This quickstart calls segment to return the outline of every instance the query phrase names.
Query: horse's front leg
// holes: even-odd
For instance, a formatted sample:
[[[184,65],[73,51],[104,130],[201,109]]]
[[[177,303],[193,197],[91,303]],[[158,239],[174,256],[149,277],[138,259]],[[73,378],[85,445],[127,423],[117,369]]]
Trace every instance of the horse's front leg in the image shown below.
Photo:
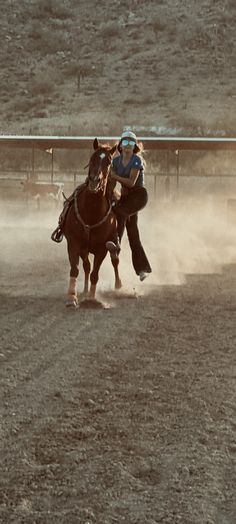
[[[79,250],[78,243],[75,239],[71,238],[67,240],[67,247],[69,260],[71,268],[70,271],[69,287],[68,288],[66,304],[67,307],[76,307],[78,303],[77,292],[77,279],[79,272]]]
[[[104,259],[106,255],[106,251],[103,250],[101,253],[94,255],[94,258],[93,269],[90,276],[90,280],[91,284],[90,286],[90,290],[89,294],[91,298],[95,298],[96,288],[97,283],[99,278],[99,270]]]
[[[91,265],[89,260],[88,256],[85,256],[83,259],[84,278],[84,287],[83,294],[86,296],[88,294],[89,282],[89,277]]]

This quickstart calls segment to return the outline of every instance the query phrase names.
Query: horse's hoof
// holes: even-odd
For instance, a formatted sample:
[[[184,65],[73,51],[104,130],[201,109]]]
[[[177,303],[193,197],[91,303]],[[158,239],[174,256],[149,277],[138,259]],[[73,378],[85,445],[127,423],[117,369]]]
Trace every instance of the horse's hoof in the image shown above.
[[[116,282],[115,285],[115,289],[117,290],[122,288],[122,283],[120,280]]]
[[[65,303],[65,304],[67,308],[71,308],[74,309],[78,307],[78,300],[75,298],[68,298]]]

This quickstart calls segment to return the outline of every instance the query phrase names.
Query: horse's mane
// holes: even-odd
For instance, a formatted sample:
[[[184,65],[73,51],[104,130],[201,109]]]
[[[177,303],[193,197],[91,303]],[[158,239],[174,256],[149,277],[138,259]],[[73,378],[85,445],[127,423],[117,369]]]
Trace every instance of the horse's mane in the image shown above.
[[[100,150],[100,148],[107,150],[108,152],[111,148],[111,147],[108,143],[102,144],[101,145],[100,141],[98,145]]]

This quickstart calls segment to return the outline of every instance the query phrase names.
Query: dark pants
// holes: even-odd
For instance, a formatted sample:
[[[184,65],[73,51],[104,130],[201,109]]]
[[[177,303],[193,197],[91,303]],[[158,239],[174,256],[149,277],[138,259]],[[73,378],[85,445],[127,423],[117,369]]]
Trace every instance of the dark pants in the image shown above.
[[[132,260],[134,269],[137,275],[142,271],[149,273],[152,271],[148,260],[140,240],[138,226],[138,211],[144,208],[148,200],[147,190],[143,187],[131,188],[126,196],[122,196],[120,200],[113,209],[117,217],[118,225],[118,235],[120,242],[121,240],[126,226],[127,233],[132,255]]]

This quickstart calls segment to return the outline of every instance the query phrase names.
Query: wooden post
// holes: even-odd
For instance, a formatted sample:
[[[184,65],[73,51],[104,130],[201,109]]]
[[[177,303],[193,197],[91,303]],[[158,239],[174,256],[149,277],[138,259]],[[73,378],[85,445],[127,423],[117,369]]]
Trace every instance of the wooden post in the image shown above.
[[[157,180],[157,176],[155,172],[154,177],[154,195],[156,199],[156,194]]]
[[[176,188],[177,198],[179,194],[179,150],[177,150],[175,151],[176,157]]]
[[[169,150],[167,150],[166,153],[166,171],[165,188],[165,196],[166,200],[169,200],[170,198],[171,188],[169,172]]]
[[[53,184],[54,176],[54,151],[52,148],[51,153],[51,181]]]
[[[31,167],[31,177],[34,181],[35,175],[35,149],[33,144],[32,148]]]

